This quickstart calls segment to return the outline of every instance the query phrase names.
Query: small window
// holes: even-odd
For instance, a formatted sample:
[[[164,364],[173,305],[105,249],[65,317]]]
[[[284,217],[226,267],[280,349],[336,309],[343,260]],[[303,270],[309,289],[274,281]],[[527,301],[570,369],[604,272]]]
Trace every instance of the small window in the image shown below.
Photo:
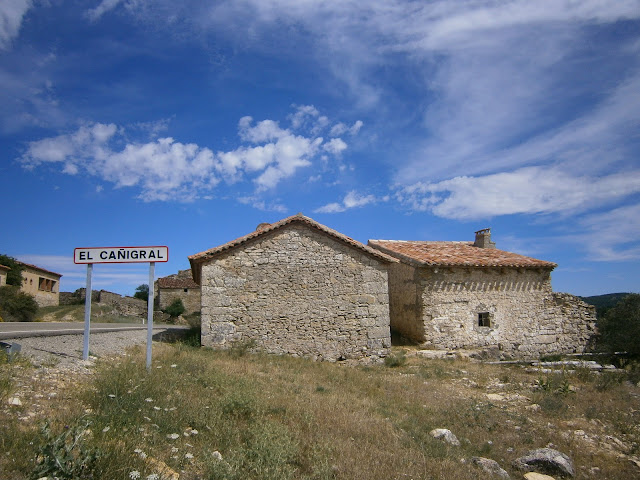
[[[184,292],[187,293],[188,293],[188,288],[184,288]]]
[[[490,313],[488,312],[482,312],[478,313],[478,326],[481,327],[491,327],[491,322]]]

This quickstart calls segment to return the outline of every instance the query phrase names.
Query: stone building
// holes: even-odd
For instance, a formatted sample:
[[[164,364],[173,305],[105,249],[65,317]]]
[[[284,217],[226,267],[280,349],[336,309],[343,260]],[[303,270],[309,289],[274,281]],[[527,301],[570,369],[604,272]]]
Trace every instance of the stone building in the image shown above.
[[[193,281],[191,269],[182,270],[175,274],[159,278],[156,282],[155,293],[156,291],[156,305],[160,310],[164,310],[177,299],[181,300],[185,308],[185,314],[189,314],[200,311],[201,307],[201,299],[200,286]]]
[[[2,286],[6,285],[6,281],[7,275],[11,268],[3,265],[0,265],[0,286]]]
[[[49,306],[55,306],[59,305],[59,297],[60,279],[62,275],[33,265],[20,262],[16,262],[21,265],[23,269],[21,273],[22,279],[21,291],[34,297],[37,303],[40,307]]]
[[[202,345],[228,348],[233,342],[255,342],[257,346],[269,352],[330,360],[346,358],[381,357],[386,355],[390,346],[388,279],[388,266],[398,262],[394,258],[343,235],[299,213],[274,224],[260,224],[256,231],[225,244],[189,257],[193,278],[201,287]]]
[[[432,348],[443,349],[478,348],[497,348],[515,357],[536,357],[542,354],[582,352],[595,332],[595,308],[568,294],[554,293],[551,287],[550,275],[556,264],[496,249],[489,228],[476,232],[475,242],[449,242],[370,240],[367,245],[400,260],[389,267],[389,281],[391,329],[406,337]]]

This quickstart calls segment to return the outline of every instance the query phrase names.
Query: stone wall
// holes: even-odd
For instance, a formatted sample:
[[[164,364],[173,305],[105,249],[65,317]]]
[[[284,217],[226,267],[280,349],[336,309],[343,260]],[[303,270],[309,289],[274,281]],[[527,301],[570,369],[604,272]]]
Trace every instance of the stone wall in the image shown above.
[[[202,345],[228,348],[233,342],[255,341],[258,347],[272,353],[289,354],[333,361],[343,358],[378,357],[385,356],[390,346],[389,306],[386,264],[329,236],[303,225],[291,224],[268,233],[219,255],[202,266],[201,280],[202,302]]]
[[[392,316],[394,328],[401,328],[400,333],[423,343],[428,347],[442,349],[475,348],[497,348],[509,355],[529,358],[551,353],[570,353],[584,351],[595,331],[595,309],[572,295],[552,293],[549,269],[483,268],[462,268],[424,267],[416,269],[405,265],[409,269],[413,269],[419,286],[416,299],[417,307],[411,306],[409,297],[402,301],[402,322],[397,322]],[[393,268],[390,287],[407,282],[411,272]],[[480,314],[484,315],[488,326],[480,326]],[[402,294],[392,291],[391,296],[402,298]],[[415,328],[406,329],[405,325],[411,325],[413,316]]]
[[[132,297],[124,296],[104,290],[91,290],[92,302],[104,305],[112,306],[115,312],[122,315],[143,317],[146,318],[147,312],[147,301]],[[86,297],[86,288],[81,288],[73,292],[61,292],[60,297],[60,305],[83,304]]]

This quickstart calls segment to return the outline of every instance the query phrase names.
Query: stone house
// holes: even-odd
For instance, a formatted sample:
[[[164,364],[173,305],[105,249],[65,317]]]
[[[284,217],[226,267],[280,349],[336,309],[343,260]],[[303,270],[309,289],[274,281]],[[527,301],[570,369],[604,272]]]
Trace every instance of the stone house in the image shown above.
[[[185,307],[185,314],[190,314],[201,311],[201,299],[200,286],[193,281],[191,270],[187,269],[181,270],[176,274],[171,275],[159,278],[154,289],[156,293],[156,308],[163,310],[173,303],[176,299],[180,299]]]
[[[0,265],[0,286],[2,286],[6,285],[6,281],[7,275],[11,268],[4,265]]]
[[[549,353],[570,353],[584,351],[595,331],[595,308],[568,294],[553,293],[549,276],[557,264],[496,249],[489,229],[477,231],[475,242],[449,242],[370,240],[367,245],[400,260],[389,266],[389,284],[391,329],[410,339],[435,349],[496,348],[516,357],[534,357]]]
[[[59,297],[60,279],[62,275],[33,265],[21,262],[17,262],[22,266],[22,284],[20,290],[34,297],[37,303],[40,307],[49,306],[55,306],[59,305]]]
[[[297,214],[273,224],[260,224],[256,231],[225,244],[189,257],[194,281],[201,286],[202,345],[227,348],[235,342],[252,342],[268,352],[330,360],[367,357],[376,358],[387,355],[390,344],[388,279],[387,272],[390,265],[398,263],[396,259],[333,230],[301,214]]]

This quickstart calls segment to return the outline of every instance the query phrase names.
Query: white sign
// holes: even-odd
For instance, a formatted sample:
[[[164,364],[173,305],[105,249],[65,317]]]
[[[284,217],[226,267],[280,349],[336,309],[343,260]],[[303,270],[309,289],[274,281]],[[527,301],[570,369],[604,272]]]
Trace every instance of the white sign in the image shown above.
[[[144,247],[100,247],[78,248],[74,249],[74,264],[80,264],[109,263],[137,263],[164,262],[168,261],[168,246],[146,246]]]

